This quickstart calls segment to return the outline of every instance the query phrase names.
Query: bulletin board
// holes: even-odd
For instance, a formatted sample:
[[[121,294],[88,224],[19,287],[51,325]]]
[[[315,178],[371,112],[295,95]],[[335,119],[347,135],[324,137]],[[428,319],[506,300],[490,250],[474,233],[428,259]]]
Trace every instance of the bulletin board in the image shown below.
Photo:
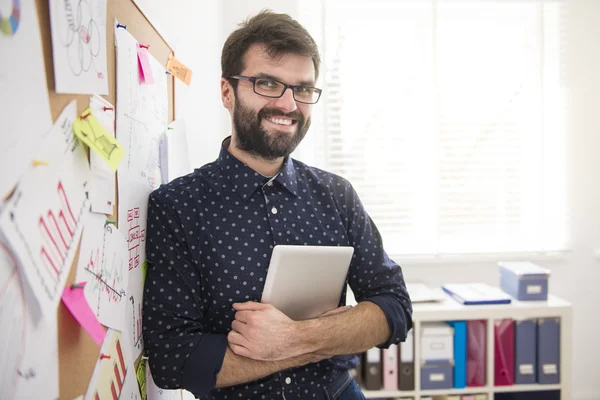
[[[78,323],[61,301],[57,311],[59,360],[60,399],[74,399],[86,393],[97,360],[99,356],[100,348]],[[173,51],[132,0],[107,0],[107,26],[106,33],[109,94],[103,97],[117,107],[116,100],[116,81],[115,48],[113,22],[116,18],[141,43],[148,44],[150,53],[161,65],[166,65],[169,57]],[[57,94],[55,90],[49,4],[48,0],[36,0],[44,59],[49,101],[53,121],[57,119],[62,110],[73,100],[77,100],[77,111],[80,115],[88,106],[89,94],[81,95]],[[174,120],[174,77],[168,76],[169,122]],[[76,269],[76,265],[73,265],[66,285],[74,284]],[[113,205],[113,214],[107,218],[118,222],[117,214],[118,205]],[[75,264],[78,258],[78,253],[75,258]]]

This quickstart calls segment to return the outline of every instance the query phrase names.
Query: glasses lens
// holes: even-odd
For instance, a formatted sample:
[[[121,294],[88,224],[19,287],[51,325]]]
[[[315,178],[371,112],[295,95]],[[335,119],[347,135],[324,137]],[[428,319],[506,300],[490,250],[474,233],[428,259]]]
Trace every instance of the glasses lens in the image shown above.
[[[318,101],[320,95],[320,91],[319,89],[307,86],[298,86],[294,88],[294,96],[297,101],[310,104],[315,103]]]
[[[256,78],[254,87],[256,92],[261,95],[272,97],[280,97],[285,87],[279,82],[270,79]]]

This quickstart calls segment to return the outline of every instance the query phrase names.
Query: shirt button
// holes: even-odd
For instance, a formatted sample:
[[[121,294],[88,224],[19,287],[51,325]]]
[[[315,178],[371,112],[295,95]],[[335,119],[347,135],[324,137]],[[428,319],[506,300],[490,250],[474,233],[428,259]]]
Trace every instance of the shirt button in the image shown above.
[[[270,181],[266,184],[269,186],[272,186],[273,185],[272,181]]]
[[[278,211],[274,206],[271,210],[272,214],[277,214]]]
[[[286,385],[287,384],[290,384],[291,382],[291,378],[289,377],[288,376],[285,380]]]

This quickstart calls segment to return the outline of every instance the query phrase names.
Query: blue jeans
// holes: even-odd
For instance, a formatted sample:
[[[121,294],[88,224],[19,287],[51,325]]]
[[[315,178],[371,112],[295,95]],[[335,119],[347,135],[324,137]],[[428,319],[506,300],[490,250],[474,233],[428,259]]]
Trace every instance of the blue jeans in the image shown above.
[[[352,381],[348,386],[341,394],[338,400],[365,400],[365,398],[356,382],[353,379]]]

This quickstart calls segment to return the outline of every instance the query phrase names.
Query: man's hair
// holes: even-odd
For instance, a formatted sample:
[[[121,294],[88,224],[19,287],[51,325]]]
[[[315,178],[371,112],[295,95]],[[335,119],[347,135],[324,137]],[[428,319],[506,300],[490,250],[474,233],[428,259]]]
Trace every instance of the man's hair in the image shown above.
[[[319,74],[320,58],[317,45],[306,29],[288,15],[275,13],[270,10],[264,10],[240,24],[238,29],[231,33],[224,45],[221,58],[222,77],[226,78],[241,73],[245,66],[245,61],[244,57],[248,49],[254,44],[264,44],[267,52],[272,58],[278,58],[290,53],[312,58],[315,70],[315,79]],[[232,85],[236,88],[237,81],[231,80]]]

